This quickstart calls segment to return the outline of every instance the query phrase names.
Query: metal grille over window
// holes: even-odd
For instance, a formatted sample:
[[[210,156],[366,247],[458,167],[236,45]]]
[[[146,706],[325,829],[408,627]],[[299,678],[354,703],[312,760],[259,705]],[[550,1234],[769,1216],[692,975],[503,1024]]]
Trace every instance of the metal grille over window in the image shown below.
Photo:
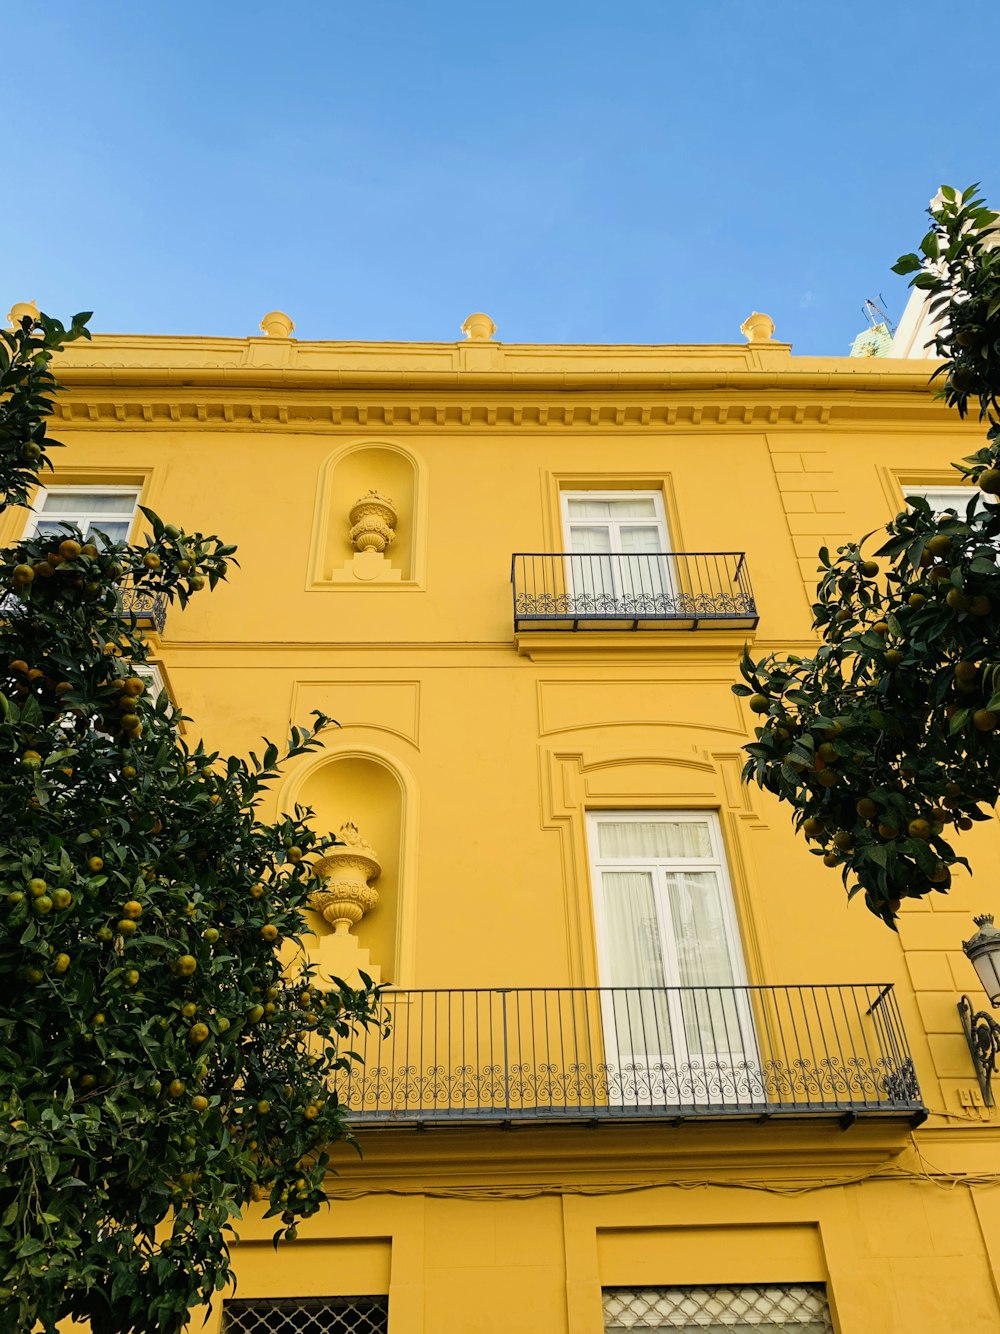
[[[824,1287],[821,1283],[796,1285],[724,1286],[676,1286],[657,1288],[615,1288],[603,1290],[605,1334],[621,1334],[625,1331],[661,1330],[683,1331],[687,1334],[763,1334],[775,1330],[793,1334],[834,1334]]]
[[[223,1334],[386,1334],[388,1322],[388,1298],[375,1296],[356,1296],[341,1298],[305,1298],[262,1300],[229,1300],[224,1303]]]

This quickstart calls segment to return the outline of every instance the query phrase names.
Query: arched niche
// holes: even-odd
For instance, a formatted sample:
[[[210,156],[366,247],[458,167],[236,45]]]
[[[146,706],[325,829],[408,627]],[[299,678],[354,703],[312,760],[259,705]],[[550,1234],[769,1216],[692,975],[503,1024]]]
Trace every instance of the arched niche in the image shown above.
[[[403,898],[407,811],[406,786],[401,774],[384,758],[358,750],[326,756],[306,773],[294,791],[294,802],[314,809],[312,824],[317,831],[337,833],[347,821],[353,821],[364,839],[377,851],[382,870],[374,884],[379,896],[377,905],[352,927],[350,934],[357,940],[360,964],[367,972],[366,961],[380,970],[382,982],[399,985],[403,950]],[[333,935],[333,927],[317,912],[310,912],[310,926],[318,941],[318,961],[322,964],[325,940]]]
[[[345,588],[395,588],[418,585],[421,576],[422,526],[421,466],[411,451],[391,442],[367,441],[344,446],[326,460],[320,473],[312,566],[314,586]],[[351,539],[351,509],[372,490],[390,499],[395,510],[394,539],[382,553],[373,550],[359,553]]]

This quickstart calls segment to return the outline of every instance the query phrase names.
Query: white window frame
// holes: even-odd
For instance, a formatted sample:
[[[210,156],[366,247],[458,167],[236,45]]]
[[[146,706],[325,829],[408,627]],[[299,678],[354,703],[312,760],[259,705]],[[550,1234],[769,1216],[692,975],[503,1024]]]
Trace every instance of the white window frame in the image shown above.
[[[719,876],[722,913],[726,931],[734,986],[747,986],[747,977],[741,937],[718,813],[712,810],[603,810],[587,812],[588,842],[593,879],[595,920],[598,934],[598,962],[602,985],[610,985],[603,980],[610,977],[610,960],[607,954],[607,925],[600,872],[630,869],[653,870],[654,889],[658,898],[663,894],[663,876],[674,870],[711,871]],[[601,858],[599,851],[598,825],[603,821],[618,823],[646,823],[660,819],[665,823],[707,823],[713,854],[712,858]],[[673,958],[663,960],[667,986],[681,986],[676,969],[676,950]],[[672,924],[668,918],[660,923],[663,946],[673,945],[674,936]]]
[[[964,520],[969,501],[975,497],[983,505],[982,494],[975,486],[958,484],[944,484],[940,485],[922,485],[902,486],[904,501],[908,504],[910,497],[920,497],[927,500],[936,515],[950,508],[955,509],[960,520]],[[944,500],[943,504],[936,504],[940,500]]]
[[[101,518],[107,520],[113,516],[106,515],[61,513],[57,511],[42,512],[42,507],[47,496],[64,492],[92,495],[132,495],[133,505],[125,540],[129,539],[134,525],[142,488],[136,485],[96,484],[77,485],[68,483],[58,483],[50,486],[39,486],[24,534],[26,538],[35,536],[39,522],[54,523],[72,523],[77,525],[86,536],[89,527],[95,526],[99,528]],[[121,516],[116,516],[114,521],[121,522]],[[82,517],[87,523],[81,522]]]
[[[132,662],[132,669],[135,675],[141,678],[146,682],[147,692],[150,698],[155,701],[161,692],[165,690],[165,682],[158,664],[147,662],[139,664]]]
[[[608,525],[611,535],[611,554],[628,554],[622,552],[619,532],[620,526],[654,525],[658,527],[661,540],[661,550],[664,554],[670,551],[670,535],[662,492],[657,490],[562,490],[560,494],[563,537],[566,548],[570,548],[570,530],[573,525],[589,526]],[[569,501],[602,501],[643,500],[652,498],[655,514],[652,519],[635,518],[618,520],[614,519],[574,519],[569,516]]]
[[[655,609],[659,604],[672,605],[676,596],[677,581],[670,549],[670,539],[662,493],[651,490],[565,490],[561,492],[561,511],[565,554],[563,579],[570,597],[586,606],[587,610],[600,617],[634,617],[638,609]],[[654,515],[649,518],[572,518],[569,513],[570,501],[612,501],[653,500]],[[572,549],[572,529],[607,527],[609,535],[609,551],[605,553],[575,553]],[[656,529],[658,535],[657,552],[632,553],[622,551],[621,528],[640,526]]]
[[[728,984],[708,984],[708,993],[717,985],[734,988],[733,999],[737,1013],[740,1050],[731,1047],[731,1055],[743,1065],[759,1069],[760,1059],[742,939],[718,812],[711,810],[657,808],[642,810],[601,809],[586,812],[586,828],[591,877],[599,978],[602,989],[602,1020],[607,1051],[622,1055],[628,1046],[633,1068],[646,1071],[649,1102],[679,1101],[669,1096],[670,1073],[699,1060],[700,1054],[689,1050],[674,926],[669,910],[665,876],[678,871],[710,871],[718,877],[721,911],[732,978]],[[628,870],[651,873],[671,1038],[675,1047],[673,1053],[632,1051],[620,1035],[618,1017],[628,985],[613,982],[602,872]],[[646,823],[659,819],[666,823],[699,823],[707,825],[712,856],[695,858],[614,858],[600,855],[598,827],[602,821]],[[709,1087],[713,1080],[708,1076],[703,1093],[692,1100],[706,1102],[745,1101],[746,1097],[724,1080],[717,1080],[714,1093]],[[618,1101],[633,1101],[624,1094]]]

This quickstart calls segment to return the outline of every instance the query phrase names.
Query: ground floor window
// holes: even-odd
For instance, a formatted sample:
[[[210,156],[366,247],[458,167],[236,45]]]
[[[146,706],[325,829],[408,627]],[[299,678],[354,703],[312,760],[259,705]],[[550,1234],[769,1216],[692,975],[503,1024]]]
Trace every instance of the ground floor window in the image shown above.
[[[223,1334],[386,1334],[388,1322],[388,1298],[383,1296],[352,1296],[335,1298],[303,1298],[228,1300],[224,1303]]]
[[[823,1284],[789,1284],[750,1286],[674,1286],[651,1288],[610,1288],[603,1291],[605,1334],[650,1330],[683,1331],[687,1334],[763,1334],[775,1330],[793,1334],[834,1334]]]

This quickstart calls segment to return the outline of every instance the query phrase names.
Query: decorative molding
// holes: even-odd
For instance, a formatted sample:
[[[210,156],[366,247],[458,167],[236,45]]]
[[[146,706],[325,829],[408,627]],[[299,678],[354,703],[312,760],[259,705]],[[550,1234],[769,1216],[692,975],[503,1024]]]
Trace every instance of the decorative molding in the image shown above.
[[[182,392],[153,399],[140,386],[134,395],[112,385],[71,387],[57,409],[63,421],[78,427],[104,427],[115,425],[127,429],[174,426],[243,430],[254,427],[320,430],[367,427],[371,418],[388,428],[427,431],[475,426],[548,431],[589,427],[662,430],[705,425],[717,429],[823,427],[877,422],[879,430],[897,434],[923,422],[956,435],[972,429],[953,422],[944,407],[925,395],[891,393],[891,402],[878,403],[873,395],[844,394],[843,400],[831,397],[778,401],[765,394],[744,399],[728,397],[722,404],[708,391],[703,398],[691,393],[652,404],[614,398],[597,402],[577,398],[572,404],[530,401],[520,397],[472,401],[454,391],[446,401],[411,400],[400,396],[374,405],[344,396],[332,401],[305,389],[279,402],[268,389],[242,400],[226,385],[225,397],[209,398],[203,391],[196,401]]]
[[[371,882],[379,878],[382,868],[380,858],[368,841],[363,838],[355,822],[349,820],[337,831],[343,845],[331,847],[324,856],[314,863],[313,870],[323,882],[323,888],[310,895],[310,906],[321,914],[334,928],[336,934],[344,935],[378,904],[379,893]]]
[[[626,739],[627,727],[623,727],[619,745],[609,745],[606,736],[588,738],[585,727],[575,734],[567,748],[538,745],[541,828],[559,833],[562,849],[565,937],[572,986],[594,985],[599,975],[584,811],[604,809],[713,810],[719,813],[750,982],[763,981],[770,963],[759,922],[756,890],[745,840],[750,831],[766,827],[755,810],[756,795],[733,783],[733,764],[740,759],[728,736],[721,744],[728,749],[717,751],[694,746],[686,750],[665,745],[663,749],[634,748]]]
[[[374,551],[382,554],[395,540],[396,508],[391,499],[375,489],[371,489],[356,501],[349,512],[348,518],[351,525],[349,537],[356,552]]]

